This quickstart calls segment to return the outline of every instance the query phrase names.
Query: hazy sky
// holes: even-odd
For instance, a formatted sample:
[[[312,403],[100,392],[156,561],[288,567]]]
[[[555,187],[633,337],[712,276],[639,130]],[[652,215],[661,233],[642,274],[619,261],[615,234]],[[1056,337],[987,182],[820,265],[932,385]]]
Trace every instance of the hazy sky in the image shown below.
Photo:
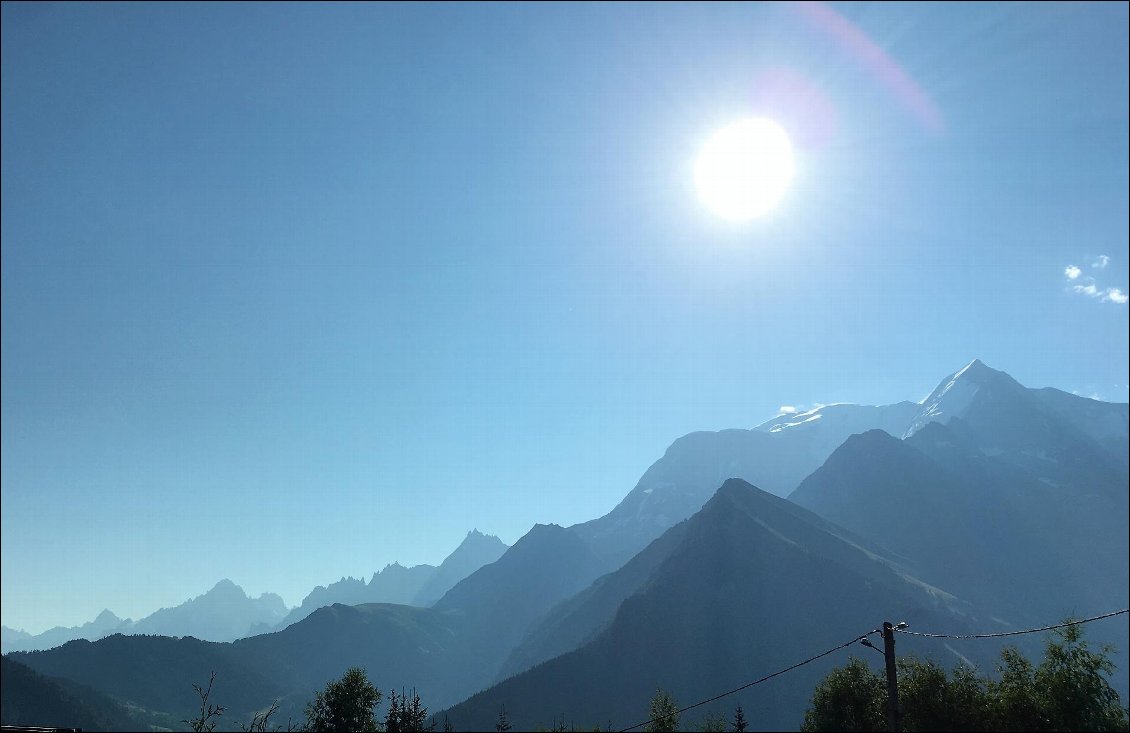
[[[297,603],[314,585],[400,563],[439,562],[473,526],[512,543],[536,522],[570,525],[608,512],[674,438],[694,430],[754,426],[787,405],[921,399],[946,375],[976,357],[1031,386],[1053,386],[1118,402],[1128,400],[1128,4],[779,4],[41,5],[3,4],[2,54],[2,623],[32,631],[89,620],[104,607],[135,618],[205,591],[220,578]],[[696,151],[714,130],[756,113],[779,121],[797,146],[797,176],[779,208],[750,224],[725,223],[698,201],[691,176]]]

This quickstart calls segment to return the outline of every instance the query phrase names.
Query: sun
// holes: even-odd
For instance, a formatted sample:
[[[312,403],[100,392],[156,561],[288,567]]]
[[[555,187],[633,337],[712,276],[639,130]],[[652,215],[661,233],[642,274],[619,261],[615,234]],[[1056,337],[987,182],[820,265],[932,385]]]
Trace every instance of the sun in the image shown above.
[[[787,133],[778,123],[765,118],[750,118],[733,123],[716,132],[703,146],[695,162],[694,171],[695,184],[702,200],[715,214],[732,221],[744,221],[760,217],[773,209],[783,197],[794,176],[794,164],[792,146]]]

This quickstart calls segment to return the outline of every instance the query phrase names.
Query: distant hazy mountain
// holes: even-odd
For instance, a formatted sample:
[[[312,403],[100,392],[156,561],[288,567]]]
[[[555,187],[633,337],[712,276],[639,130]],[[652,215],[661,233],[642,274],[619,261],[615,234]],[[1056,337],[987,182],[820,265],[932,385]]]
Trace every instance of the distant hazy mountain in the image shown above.
[[[318,586],[306,598],[272,629],[256,629],[260,633],[270,630],[280,630],[306,617],[319,608],[335,604],[354,605],[369,603],[391,603],[422,606],[429,606],[460,581],[483,566],[495,561],[506,551],[507,545],[493,535],[484,535],[476,529],[469,532],[460,544],[438,567],[424,564],[406,568],[396,563],[390,564],[368,581],[348,577],[326,586]]]
[[[0,661],[4,691],[0,698],[0,723],[6,726],[21,726],[43,728],[79,728],[92,731],[137,730],[145,728],[143,723],[133,717],[125,707],[94,689],[68,680],[43,676],[5,655]]]
[[[1094,461],[1127,465],[1128,406],[1083,398],[1054,389],[1027,389],[1007,375],[976,360],[944,379],[923,403],[905,402],[885,406],[827,405],[799,414],[782,415],[752,429],[691,433],[675,441],[661,458],[650,467],[632,491],[609,514],[572,528],[591,542],[596,553],[609,556],[609,569],[616,568],[667,528],[698,510],[721,481],[735,476],[780,496],[787,496],[852,435],[877,429],[899,438],[910,436],[930,423],[962,418],[985,442],[985,449],[1007,454],[1014,463],[1031,467],[1055,458],[1062,470],[1046,479],[1069,483],[1078,468]]]
[[[153,687],[148,676],[122,669],[128,665],[182,667],[178,654],[201,659],[196,665],[163,673],[162,685],[181,684],[191,691],[188,675],[206,664],[225,665],[230,670],[253,670],[280,691],[306,697],[352,665],[364,666],[373,680],[383,687],[415,686],[430,706],[450,705],[488,684],[531,621],[546,612],[555,602],[582,589],[591,579],[594,559],[581,538],[557,525],[538,525],[495,563],[484,566],[449,591],[432,609],[390,604],[333,605],[319,609],[281,631],[242,638],[230,644],[209,644],[183,639],[194,644],[176,646],[161,637],[113,636],[95,643],[75,642],[49,651],[22,655],[19,660],[40,671],[88,683],[148,709],[172,712],[168,705],[184,703],[162,686]],[[98,683],[98,674],[114,675],[116,687]],[[240,705],[254,703],[250,694],[242,694]],[[300,716],[300,707],[290,711]]]
[[[0,647],[2,647],[2,653],[6,653],[11,650],[18,647],[14,646],[26,641],[32,639],[33,635],[21,630],[13,629],[6,626],[0,626]]]
[[[424,564],[407,568],[394,562],[373,575],[367,584],[363,579],[347,577],[326,586],[318,586],[305,597],[300,605],[291,610],[272,630],[281,630],[305,618],[318,609],[335,604],[354,605],[369,603],[385,602],[406,604],[411,603],[419,591],[436,572],[436,566]]]
[[[698,511],[722,482],[729,478],[742,478],[778,496],[786,496],[850,435],[877,428],[902,433],[922,408],[920,404],[908,401],[886,406],[842,404],[828,405],[800,414],[781,415],[750,430],[738,429],[691,433],[676,440],[661,458],[650,467],[629,494],[608,515],[576,526],[576,532],[593,541],[598,553],[610,553],[610,569],[621,564],[666,529]]]
[[[507,549],[507,545],[494,535],[484,535],[476,529],[470,532],[456,549],[441,564],[415,595],[412,604],[419,606],[431,606],[459,582],[481,568],[498,560]]]
[[[108,610],[102,611],[94,621],[75,627],[56,627],[37,635],[9,635],[10,631],[5,632],[3,652],[51,649],[76,639],[97,640],[116,633],[131,634],[149,634],[169,636],[191,636],[211,641],[228,641],[248,635],[253,628],[274,625],[285,616],[287,610],[281,598],[274,593],[265,593],[257,598],[249,598],[240,587],[225,578],[204,594],[171,608],[163,608],[135,622],[128,619],[123,620]]]
[[[206,593],[174,607],[161,609],[133,624],[125,633],[173,636],[190,636],[209,641],[228,641],[245,636],[256,626],[277,623],[287,612],[285,604],[277,594],[265,593],[257,598],[248,598],[243,589],[225,578]]]
[[[55,627],[37,635],[33,635],[20,631],[15,631],[4,627],[4,634],[2,640],[2,653],[40,649],[49,649],[75,639],[95,640],[113,633],[128,631],[134,623],[128,619],[123,620],[108,610],[103,610],[93,621],[74,627]]]
[[[690,703],[778,669],[878,626],[885,619],[909,619],[925,628],[968,629],[971,621],[958,613],[959,601],[906,575],[897,565],[883,560],[877,550],[808,511],[738,480],[729,480],[697,515],[653,544],[641,556],[585,593],[556,623],[561,629],[581,615],[598,631],[585,645],[497,685],[446,711],[458,729],[489,730],[504,703],[516,730],[548,726],[559,713],[580,728],[611,722],[619,728],[646,719],[648,703],[657,686],[676,693],[680,702]],[[846,662],[848,651],[796,671],[786,678],[720,703],[716,709],[729,711],[741,699],[756,729],[785,730],[798,726],[815,681],[833,665]],[[687,730],[709,709],[683,719]],[[636,589],[621,603],[616,597],[626,588]],[[857,646],[857,655],[875,654]]]

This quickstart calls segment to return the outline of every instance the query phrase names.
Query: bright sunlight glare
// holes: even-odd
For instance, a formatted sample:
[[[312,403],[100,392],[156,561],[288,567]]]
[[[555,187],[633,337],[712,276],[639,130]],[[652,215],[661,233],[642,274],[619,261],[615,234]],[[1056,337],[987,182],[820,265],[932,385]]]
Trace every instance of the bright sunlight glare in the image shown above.
[[[694,173],[696,186],[703,202],[716,214],[731,221],[746,221],[763,215],[774,208],[782,198],[794,175],[793,147],[785,130],[774,121],[763,118],[750,118],[731,124],[715,133],[705,144],[697,157]]]

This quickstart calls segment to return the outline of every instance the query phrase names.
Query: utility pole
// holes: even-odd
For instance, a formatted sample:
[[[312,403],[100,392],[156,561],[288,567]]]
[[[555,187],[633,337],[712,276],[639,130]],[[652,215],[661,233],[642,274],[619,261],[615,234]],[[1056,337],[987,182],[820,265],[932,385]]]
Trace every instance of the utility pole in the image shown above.
[[[882,626],[888,695],[887,714],[888,731],[899,732],[901,728],[899,717],[899,710],[895,653],[894,626],[889,622],[884,622]]]

